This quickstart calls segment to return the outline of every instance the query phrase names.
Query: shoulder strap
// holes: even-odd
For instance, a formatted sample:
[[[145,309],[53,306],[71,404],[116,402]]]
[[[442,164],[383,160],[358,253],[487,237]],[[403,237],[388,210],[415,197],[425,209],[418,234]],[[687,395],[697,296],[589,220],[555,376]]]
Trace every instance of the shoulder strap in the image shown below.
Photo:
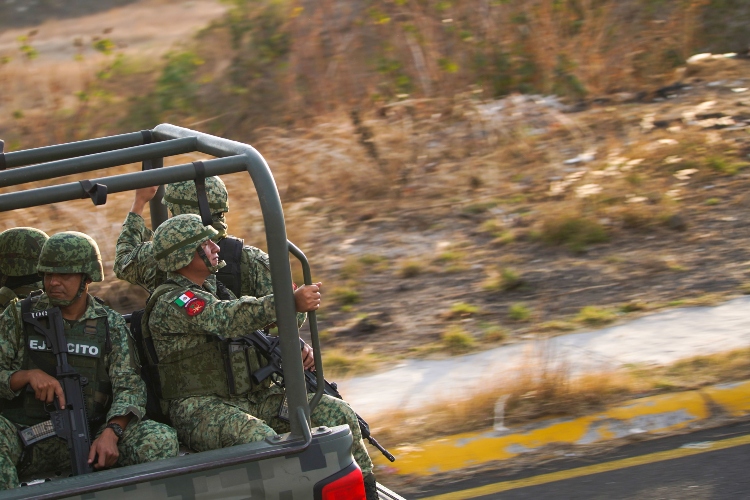
[[[158,357],[156,352],[148,325],[149,316],[159,297],[176,289],[180,288],[180,285],[169,279],[154,290],[148,300],[142,316],[135,318],[140,321],[140,335],[143,339],[137,339],[138,342],[143,342],[145,348],[144,351],[149,365],[156,366],[158,363]],[[133,319],[131,316],[131,331],[133,331]]]
[[[23,320],[25,313],[30,312],[32,305],[32,296],[29,296],[20,301],[21,305],[21,321],[23,326],[24,338],[24,343],[26,347],[27,358],[34,362],[37,367],[52,377],[56,376],[56,364],[54,361],[55,357],[49,357],[41,356],[38,351],[32,350],[28,348],[29,342],[29,332],[34,329],[32,325]]]
[[[238,297],[241,297],[241,264],[242,252],[244,245],[244,240],[236,237],[228,236],[219,241],[220,252],[219,253],[221,259],[225,261],[226,266],[217,272],[217,280],[222,283]]]

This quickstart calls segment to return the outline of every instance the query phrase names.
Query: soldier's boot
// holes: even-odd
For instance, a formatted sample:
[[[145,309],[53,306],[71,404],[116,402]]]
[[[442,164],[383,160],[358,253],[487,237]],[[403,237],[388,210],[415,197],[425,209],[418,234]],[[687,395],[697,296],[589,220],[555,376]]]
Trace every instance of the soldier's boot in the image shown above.
[[[378,500],[379,496],[377,490],[377,485],[376,480],[374,474],[370,473],[364,477],[364,484],[365,488],[366,500]]]

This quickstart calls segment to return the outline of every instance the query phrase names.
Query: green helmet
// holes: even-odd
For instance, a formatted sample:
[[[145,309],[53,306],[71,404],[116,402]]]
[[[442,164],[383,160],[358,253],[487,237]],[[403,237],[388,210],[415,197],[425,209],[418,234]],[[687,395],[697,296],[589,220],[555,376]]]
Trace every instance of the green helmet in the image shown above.
[[[45,232],[31,227],[17,227],[0,232],[0,274],[7,276],[25,276],[35,274],[37,270],[37,265],[42,247],[49,237]]]
[[[162,203],[166,205],[173,215],[188,214],[200,214],[197,197],[196,187],[194,181],[184,181],[168,184],[165,188],[165,192]],[[220,212],[228,212],[228,194],[224,182],[217,176],[205,178],[206,189],[206,193],[210,209],[212,214]]]
[[[181,214],[173,217],[161,224],[156,230],[153,237],[153,244],[154,256],[159,268],[164,271],[176,271],[190,264],[198,247],[219,233],[212,226],[204,226],[199,216],[194,214]]]
[[[101,255],[97,243],[89,236],[83,233],[74,231],[68,231],[55,234],[48,239],[42,248],[37,269],[38,273],[84,273],[94,282],[99,282],[103,280],[103,269]]]

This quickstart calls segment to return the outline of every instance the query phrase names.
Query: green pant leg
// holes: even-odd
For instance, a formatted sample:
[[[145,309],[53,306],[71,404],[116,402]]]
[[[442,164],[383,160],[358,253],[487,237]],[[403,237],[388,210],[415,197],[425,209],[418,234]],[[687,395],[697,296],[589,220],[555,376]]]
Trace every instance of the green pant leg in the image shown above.
[[[145,420],[136,423],[133,419],[125,429],[121,441],[117,444],[120,455],[117,464],[121,466],[134,465],[177,456],[179,447],[176,431],[169,426],[152,420]]]
[[[261,420],[231,402],[210,396],[202,396],[173,401],[170,405],[169,412],[171,421],[177,432],[179,439],[187,446],[197,451],[203,451],[263,440],[268,436],[276,435],[274,431]]]
[[[348,425],[351,429],[353,441],[352,453],[353,457],[362,470],[364,475],[372,472],[373,464],[366,449],[355,411],[344,401],[324,394],[310,416],[312,426],[325,426],[332,427],[340,425]],[[267,422],[276,432],[281,433],[289,432],[290,428],[288,423],[278,418],[278,410],[284,395],[278,394],[269,394],[257,408],[255,414]],[[308,393],[308,402],[313,398],[314,394]]]
[[[16,458],[17,474],[19,476],[49,472],[51,477],[58,476],[66,477],[71,474],[70,457],[66,441],[57,437],[52,437],[39,442],[24,450],[25,458],[19,463],[22,447],[21,439],[16,436],[16,445],[11,445],[12,448],[17,446],[18,454],[18,458]],[[0,440],[7,440],[7,430],[2,430]],[[3,477],[0,481],[1,483],[5,477],[5,468],[3,467]],[[11,423],[10,425],[15,433],[15,428]]]
[[[22,452],[22,443],[16,432],[16,427],[4,417],[0,416],[0,490],[4,490],[20,486],[16,466]]]
[[[362,470],[363,476],[372,472],[373,465],[366,448],[355,412],[345,401],[324,394],[316,407],[311,414],[311,422],[313,426],[326,426],[331,427],[339,425],[348,425],[351,429],[353,440],[352,454],[355,460]],[[314,394],[308,394],[308,401],[311,400]]]

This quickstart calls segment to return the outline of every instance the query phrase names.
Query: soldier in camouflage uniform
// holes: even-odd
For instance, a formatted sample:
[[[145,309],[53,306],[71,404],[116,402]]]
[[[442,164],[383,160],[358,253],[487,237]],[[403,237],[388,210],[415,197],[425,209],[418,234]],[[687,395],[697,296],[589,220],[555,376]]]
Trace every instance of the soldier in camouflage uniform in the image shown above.
[[[44,343],[44,338],[22,319],[22,310],[39,311],[58,306],[64,319],[70,365],[90,381],[84,388],[89,420],[98,432],[90,447],[89,462],[96,469],[118,465],[130,465],[175,456],[179,450],[175,430],[156,421],[142,420],[146,398],[145,385],[135,370],[136,362],[132,355],[129,331],[123,318],[88,294],[88,285],[93,281],[102,281],[103,269],[98,246],[88,235],[76,232],[63,232],[50,237],[44,245],[39,258],[38,271],[43,277],[44,293],[35,294],[8,307],[0,316],[0,398],[5,399],[0,417],[0,490],[19,486],[18,475],[69,469],[70,458],[65,441],[55,437],[36,443],[25,449],[17,433],[18,429],[49,420],[44,404],[52,404],[56,397],[62,407],[66,398],[58,380],[50,374],[56,365],[55,357]]]
[[[272,294],[271,280],[268,255],[260,249],[244,244],[243,240],[227,234],[228,227],[226,223],[225,213],[229,211],[228,194],[224,183],[218,176],[206,178],[206,193],[212,218],[212,225],[219,233],[213,238],[220,248],[220,259],[228,264],[214,276],[210,276],[209,280],[218,279],[237,297],[244,295],[255,297],[263,297]],[[135,200],[126,218],[117,241],[115,262],[113,268],[117,277],[145,288],[150,292],[165,280],[165,273],[159,270],[154,259],[151,244],[152,232],[146,226],[142,214],[146,204],[154,197],[157,187],[136,190]],[[163,203],[167,205],[171,215],[188,214],[199,214],[195,182],[185,181],[166,185]],[[298,314],[299,326],[305,321],[305,314]]]
[[[42,284],[36,268],[39,255],[42,247],[48,238],[46,232],[30,227],[17,227],[0,232],[0,287],[0,309],[5,309],[14,298],[24,298],[34,291],[42,288]]]
[[[175,215],[159,227],[154,234],[153,253],[160,270],[167,272],[167,282],[156,289],[150,298],[143,321],[144,336],[152,336],[158,358],[162,397],[167,401],[169,416],[182,442],[199,451],[213,449],[262,440],[278,431],[287,432],[290,426],[278,416],[283,397],[283,389],[267,381],[258,387],[249,376],[260,367],[261,360],[246,354],[241,343],[226,343],[223,338],[236,339],[248,330],[261,329],[276,320],[273,295],[260,298],[245,296],[231,300],[220,300],[213,282],[206,279],[224,263],[219,261],[218,246],[212,240],[218,233],[212,226],[204,226],[196,214]],[[312,424],[331,426],[348,424],[353,434],[353,455],[366,479],[368,498],[377,498],[371,461],[365,447],[354,411],[344,401],[324,395],[310,416]],[[320,305],[319,284],[299,287],[294,293],[297,312],[315,311]],[[303,365],[307,370],[315,366],[308,346],[303,354]],[[226,369],[223,356],[229,356],[231,368]]]

